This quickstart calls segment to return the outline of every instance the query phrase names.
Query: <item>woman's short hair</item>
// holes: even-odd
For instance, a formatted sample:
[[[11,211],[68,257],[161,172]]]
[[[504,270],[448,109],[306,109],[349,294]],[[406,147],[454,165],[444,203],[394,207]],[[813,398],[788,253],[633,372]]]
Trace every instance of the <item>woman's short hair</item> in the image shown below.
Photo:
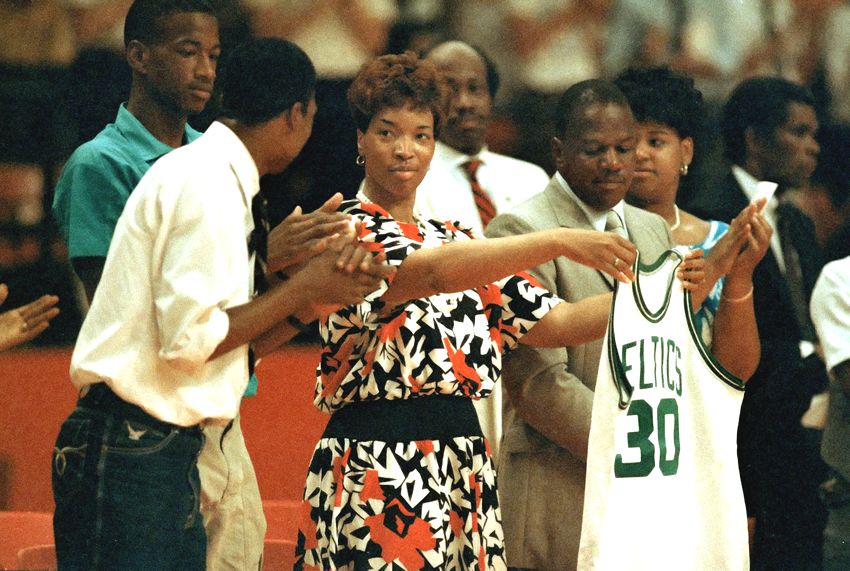
[[[614,81],[626,96],[636,120],[642,123],[653,122],[669,126],[681,137],[696,137],[701,131],[704,119],[703,98],[702,94],[695,86],[692,78],[665,66],[645,69],[630,68],[621,73]]]
[[[374,116],[383,109],[410,106],[417,109],[430,111],[434,118],[434,135],[438,137],[444,106],[443,92],[437,69],[433,63],[419,58],[409,51],[402,54],[380,56],[365,64],[360,70],[348,91],[348,100],[353,119],[358,129],[362,132],[366,131]]]

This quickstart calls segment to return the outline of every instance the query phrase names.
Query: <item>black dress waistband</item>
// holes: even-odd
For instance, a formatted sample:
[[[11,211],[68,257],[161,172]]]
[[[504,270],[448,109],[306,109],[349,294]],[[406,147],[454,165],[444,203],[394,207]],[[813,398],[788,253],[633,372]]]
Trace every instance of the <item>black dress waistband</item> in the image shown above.
[[[406,442],[420,440],[445,440],[457,437],[468,437],[483,436],[473,404],[470,398],[444,395],[430,395],[411,399],[379,400],[350,403],[333,413],[323,434],[323,438],[347,438],[359,440],[376,440],[386,442]]]

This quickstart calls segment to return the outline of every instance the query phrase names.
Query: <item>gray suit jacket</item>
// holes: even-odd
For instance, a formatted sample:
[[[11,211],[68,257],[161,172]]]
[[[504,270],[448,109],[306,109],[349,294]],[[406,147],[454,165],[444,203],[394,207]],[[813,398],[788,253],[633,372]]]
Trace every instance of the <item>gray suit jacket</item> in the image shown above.
[[[602,347],[602,339],[579,347],[548,349],[522,345],[504,358],[503,389],[507,395],[503,420],[504,432],[499,470],[499,486],[508,565],[550,571],[575,569],[579,544],[584,494],[586,460],[593,396]],[[593,229],[578,205],[553,178],[543,192],[493,220],[485,230],[488,237],[514,235],[558,227]],[[535,268],[531,273],[548,289],[566,301],[574,302],[590,296],[611,291],[611,287],[601,273],[561,257]],[[653,260],[673,244],[667,225],[659,216],[625,205],[625,223],[630,239],[638,248],[643,260]]]

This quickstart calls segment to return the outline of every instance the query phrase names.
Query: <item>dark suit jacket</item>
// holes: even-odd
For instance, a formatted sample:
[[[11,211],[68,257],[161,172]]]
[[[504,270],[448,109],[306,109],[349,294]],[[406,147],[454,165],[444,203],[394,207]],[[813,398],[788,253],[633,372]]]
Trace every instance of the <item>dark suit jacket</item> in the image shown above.
[[[754,272],[754,307],[761,343],[761,359],[758,369],[748,383],[739,424],[739,446],[743,480],[748,498],[760,484],[757,480],[767,466],[783,463],[782,451],[801,444],[804,437],[799,421],[809,404],[812,395],[825,388],[826,379],[823,365],[817,357],[802,359],[799,352],[801,334],[786,280],[773,252],[770,248]],[[794,218],[789,237],[799,253],[807,303],[823,264],[822,254],[816,240],[812,220],[794,207],[790,213]],[[708,219],[716,219],[728,222],[750,202],[730,171],[725,179],[715,204],[696,214]]]
[[[602,347],[601,339],[581,346],[568,348],[539,348],[522,345],[505,356],[502,380],[507,397],[503,421],[504,433],[499,468],[499,486],[508,565],[547,571],[567,571],[576,567],[583,509],[587,448],[593,397]],[[498,216],[488,225],[485,233],[488,237],[514,235],[558,227],[593,229],[584,213],[553,178],[544,191],[506,213]],[[561,257],[537,267],[531,273],[548,289],[563,299],[572,302],[612,290],[604,277],[597,271]],[[627,205],[625,209],[625,224],[631,238],[646,260],[654,260],[672,244],[667,224],[659,216]]]

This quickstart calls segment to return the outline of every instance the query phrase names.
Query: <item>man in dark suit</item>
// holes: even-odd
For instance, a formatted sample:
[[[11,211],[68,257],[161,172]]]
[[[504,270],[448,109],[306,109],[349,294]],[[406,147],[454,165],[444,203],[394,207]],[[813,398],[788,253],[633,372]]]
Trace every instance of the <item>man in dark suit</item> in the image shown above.
[[[500,460],[499,482],[507,561],[511,568],[562,571],[576,568],[583,507],[587,448],[593,397],[602,346],[602,339],[579,347],[547,349],[521,346],[504,358],[503,381],[509,403],[505,406],[504,435]],[[557,136],[551,141],[557,172],[543,192],[492,220],[484,233],[489,237],[521,234],[538,230],[561,227],[616,231],[626,234],[646,260],[654,260],[671,245],[670,231],[661,217],[626,204],[622,201],[631,183],[635,162],[636,126],[625,96],[610,81],[590,80],[576,84],[563,94],[556,109]],[[571,303],[613,289],[601,273],[560,257],[531,271],[544,287]]]
[[[761,340],[761,364],[747,385],[739,426],[739,460],[749,515],[756,520],[751,562],[753,569],[820,569],[822,535],[825,513],[817,498],[817,488],[826,471],[818,453],[818,434],[802,427],[800,421],[813,395],[826,387],[825,367],[816,352],[817,342],[808,313],[808,301],[823,263],[811,220],[782,197],[786,189],[805,187],[816,165],[819,148],[815,138],[818,125],[811,94],[805,88],[778,78],[754,78],[739,84],[724,107],[721,124],[726,156],[732,166],[713,202],[693,209],[699,216],[729,221],[756,196],[758,180],[768,180],[779,184],[774,197],[767,203],[764,214],[775,229],[770,248],[754,272],[754,307]]]

